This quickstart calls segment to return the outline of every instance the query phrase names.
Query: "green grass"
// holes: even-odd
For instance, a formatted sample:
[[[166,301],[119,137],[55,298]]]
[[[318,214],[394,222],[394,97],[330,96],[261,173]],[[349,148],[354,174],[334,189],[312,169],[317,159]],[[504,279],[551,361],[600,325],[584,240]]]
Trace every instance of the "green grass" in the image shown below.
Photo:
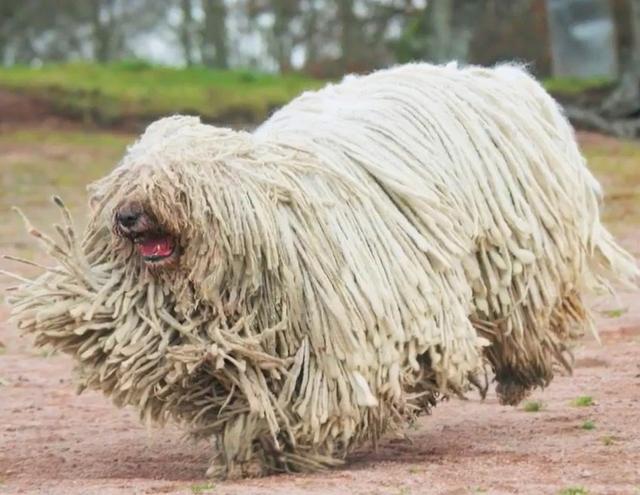
[[[588,491],[584,488],[580,486],[575,486],[577,487],[570,487],[563,489],[557,493],[559,494],[557,495],[588,495]]]
[[[543,85],[547,91],[558,96],[576,96],[587,91],[600,90],[604,90],[613,86],[614,81],[606,78],[589,78],[585,79],[577,78],[560,78],[548,78],[543,81]]]
[[[589,431],[594,430],[596,427],[595,422],[592,420],[585,420],[581,426],[582,429]]]
[[[299,74],[276,75],[247,70],[216,70],[198,66],[183,69],[159,66],[137,61],[127,61],[108,64],[81,62],[45,65],[41,67],[16,66],[0,68],[0,87],[23,92],[45,100],[58,112],[101,124],[112,124],[128,119],[147,121],[171,113],[187,113],[200,115],[208,121],[254,123],[262,121],[272,110],[284,104],[303,91],[320,87],[325,82]],[[606,88],[612,84],[608,79],[550,78],[543,81],[544,86],[555,95],[573,96],[591,90]]]
[[[615,439],[614,437],[610,435],[605,435],[607,436],[602,437],[602,441],[605,446],[610,446],[615,444]]]
[[[589,396],[579,396],[579,397],[575,399],[572,401],[572,405],[576,407],[586,407],[594,405],[593,397]]]
[[[205,482],[204,482],[191,485],[191,491],[194,495],[198,495],[207,493],[211,493],[211,492],[215,487],[214,483],[209,481]]]
[[[295,74],[275,75],[242,70],[227,71],[196,67],[181,69],[149,65],[144,63],[121,62],[105,65],[85,63],[52,64],[37,68],[18,66],[0,69],[0,87],[16,90],[41,98],[50,103],[56,111],[101,124],[110,124],[131,118],[143,121],[174,113],[187,113],[200,115],[207,120],[219,122],[243,122],[252,123],[261,121],[274,109],[281,106],[306,89],[320,87],[323,82]]]
[[[523,410],[526,412],[539,412],[543,410],[544,408],[544,404],[542,401],[538,400],[529,400],[531,401],[526,401],[523,406]]]
[[[619,309],[604,310],[600,313],[609,318],[618,318],[624,315],[628,310],[627,308],[621,308]]]

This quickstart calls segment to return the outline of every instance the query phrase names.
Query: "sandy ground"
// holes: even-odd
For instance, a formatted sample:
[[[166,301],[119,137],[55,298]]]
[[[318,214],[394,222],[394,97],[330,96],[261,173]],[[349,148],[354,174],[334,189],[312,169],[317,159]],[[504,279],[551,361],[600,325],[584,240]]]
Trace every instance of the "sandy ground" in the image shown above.
[[[539,413],[498,405],[493,395],[483,402],[475,398],[442,403],[403,439],[388,438],[375,452],[365,450],[352,456],[344,469],[312,475],[282,475],[257,480],[206,483],[203,477],[208,458],[207,445],[183,443],[177,430],[148,430],[138,422],[132,410],[117,410],[105,398],[93,391],[76,397],[69,379],[71,364],[67,356],[42,357],[6,323],[0,324],[0,330],[6,350],[0,358],[0,375],[2,379],[0,414],[0,493],[93,494],[130,494],[181,493],[252,494],[338,493],[377,494],[461,494],[487,493],[552,494],[571,487],[582,487],[586,490],[566,493],[621,494],[640,494],[640,293],[625,295],[620,302],[628,311],[618,319],[599,319],[602,344],[586,340],[576,353],[576,368],[573,377],[558,377],[548,389],[533,395],[544,404]],[[577,408],[571,400],[586,395],[593,397],[595,405]],[[589,431],[582,427],[590,420],[595,427]],[[600,303],[610,308],[611,301]]]
[[[612,299],[594,300],[602,343],[586,338],[576,350],[576,365],[573,377],[558,377],[548,389],[536,392],[531,399],[542,401],[542,410],[534,412],[499,405],[492,392],[484,402],[472,395],[467,401],[453,400],[441,404],[403,438],[386,438],[376,451],[366,448],[350,457],[345,467],[325,473],[306,475],[283,475],[237,482],[209,482],[203,478],[210,453],[206,444],[183,443],[177,429],[153,430],[141,425],[132,409],[119,410],[99,394],[91,391],[76,397],[70,380],[71,358],[59,355],[48,356],[30,346],[6,320],[9,308],[0,303],[0,493],[91,494],[162,494],[166,493],[259,494],[449,494],[601,494],[640,495],[640,291]],[[626,247],[640,255],[640,225],[629,225],[622,239]],[[579,408],[571,402],[582,396],[592,397],[594,404]],[[9,282],[0,278],[0,287]]]

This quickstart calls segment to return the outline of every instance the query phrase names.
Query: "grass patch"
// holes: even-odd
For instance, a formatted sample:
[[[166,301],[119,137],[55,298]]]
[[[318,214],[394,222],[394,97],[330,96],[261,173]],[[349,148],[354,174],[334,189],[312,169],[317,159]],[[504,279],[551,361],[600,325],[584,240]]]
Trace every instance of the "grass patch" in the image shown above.
[[[612,436],[609,435],[602,437],[602,443],[606,446],[610,446],[615,444],[615,438]]]
[[[573,406],[578,407],[586,407],[594,405],[593,397],[589,396],[579,396],[578,398],[574,399],[571,403]]]
[[[546,90],[555,95],[560,96],[575,96],[590,91],[605,90],[613,86],[614,82],[610,79],[600,77],[583,79],[583,78],[561,78],[548,78],[542,81],[542,83]]]
[[[5,345],[1,342],[0,343],[0,355],[1,355],[5,354],[7,350]]]
[[[571,487],[565,488],[558,492],[558,495],[589,495],[587,490],[583,487],[579,486],[574,486],[576,487]]]
[[[529,400],[531,401],[526,401],[523,406],[523,410],[526,412],[539,412],[543,410],[544,408],[544,404],[542,401],[538,400]]]
[[[208,481],[191,485],[191,492],[195,495],[203,494],[204,493],[208,493],[215,488],[214,482]]]
[[[276,75],[243,70],[215,70],[203,67],[193,67],[182,69],[127,62],[105,64],[75,63],[45,65],[39,68],[16,66],[0,69],[0,87],[18,91],[43,99],[50,104],[55,111],[101,124],[110,124],[131,118],[144,121],[155,119],[159,116],[176,113],[197,114],[210,121],[223,122],[260,122],[274,109],[281,106],[306,89],[321,87],[325,83],[298,74]]]
[[[624,315],[628,310],[628,308],[622,308],[618,309],[604,310],[600,312],[603,315],[609,318],[618,318]]]
[[[594,430],[596,427],[595,422],[592,420],[587,420],[582,423],[581,428],[588,431]]]

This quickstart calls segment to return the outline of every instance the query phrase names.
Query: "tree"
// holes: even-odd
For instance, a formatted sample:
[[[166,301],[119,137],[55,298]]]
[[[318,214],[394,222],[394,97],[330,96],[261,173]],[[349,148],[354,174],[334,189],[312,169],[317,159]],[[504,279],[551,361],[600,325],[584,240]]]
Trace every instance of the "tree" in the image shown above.
[[[478,0],[432,0],[427,3],[425,7],[413,11],[405,16],[406,21],[404,30],[399,40],[394,43],[396,55],[400,61],[423,60],[439,63],[447,62],[452,60],[467,61],[469,56],[470,43],[474,33],[474,29],[477,24],[479,12],[485,7],[484,3]]]
[[[300,12],[298,0],[272,0],[271,2],[274,19],[272,33],[268,40],[271,51],[277,63],[280,72],[287,72],[291,70],[292,66],[292,53],[297,41],[293,28],[294,21]]]
[[[204,13],[204,25],[202,31],[202,59],[204,64],[211,67],[222,68],[228,67],[227,29],[226,25],[227,9],[224,0],[203,0],[202,6]]]
[[[20,63],[27,64],[37,60],[60,60],[87,55],[87,42],[79,28],[88,24],[88,4],[76,2],[72,0],[60,0],[56,2],[52,0],[1,0],[0,5],[0,63]]]
[[[174,0],[90,0],[90,19],[92,27],[92,34],[91,41],[93,48],[93,58],[100,62],[106,62],[126,57],[136,56],[136,42],[139,35],[153,31],[157,26],[166,22],[166,11]],[[88,3],[70,0],[66,0],[81,7]],[[48,0],[57,5],[53,0]]]
[[[565,106],[566,113],[575,124],[602,132],[627,138],[640,137],[640,0],[628,0],[629,21],[632,34],[629,61],[618,85],[597,109],[588,109],[571,106]]]
[[[16,19],[25,8],[25,4],[17,0],[7,0],[0,3],[0,65],[1,65],[7,62],[7,50],[10,45],[10,41],[16,34]]]
[[[193,47],[192,38],[194,27],[193,23],[192,4],[191,0],[181,0],[182,21],[180,25],[180,39],[182,46],[186,65],[189,66],[193,65],[194,61]]]
[[[340,28],[341,65],[344,72],[348,72],[352,66],[352,62],[357,56],[358,49],[356,35],[357,37],[358,26],[357,19],[354,12],[354,4],[353,0],[336,0],[337,4],[337,18]]]
[[[615,27],[609,0],[547,0],[547,8],[549,23],[553,63],[553,72],[555,76],[584,78],[603,77],[615,78],[618,74],[618,68],[615,41]]]
[[[449,61],[452,56],[453,24],[452,26],[453,14],[453,0],[440,0],[436,1],[428,2],[426,11],[428,27],[428,36],[427,34],[429,56],[430,60],[437,63],[445,62]]]
[[[632,116],[636,116],[640,117],[640,0],[629,0],[629,18],[632,36],[632,40],[628,64],[623,73],[620,83],[618,87],[603,104],[602,110],[605,115],[611,117],[620,117],[624,118]]]
[[[306,33],[305,48],[305,68],[312,68],[315,64],[318,58],[320,48],[319,43],[319,10],[314,0],[308,0],[303,8],[305,13],[304,22],[304,32]]]

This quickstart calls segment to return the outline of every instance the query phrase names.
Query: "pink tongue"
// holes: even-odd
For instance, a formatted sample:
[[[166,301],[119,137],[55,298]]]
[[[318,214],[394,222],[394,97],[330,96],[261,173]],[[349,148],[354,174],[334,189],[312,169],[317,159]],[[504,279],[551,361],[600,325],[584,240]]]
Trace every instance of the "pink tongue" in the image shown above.
[[[173,243],[169,237],[160,237],[162,238],[148,239],[138,245],[138,250],[143,257],[165,257],[170,255],[173,250]]]

